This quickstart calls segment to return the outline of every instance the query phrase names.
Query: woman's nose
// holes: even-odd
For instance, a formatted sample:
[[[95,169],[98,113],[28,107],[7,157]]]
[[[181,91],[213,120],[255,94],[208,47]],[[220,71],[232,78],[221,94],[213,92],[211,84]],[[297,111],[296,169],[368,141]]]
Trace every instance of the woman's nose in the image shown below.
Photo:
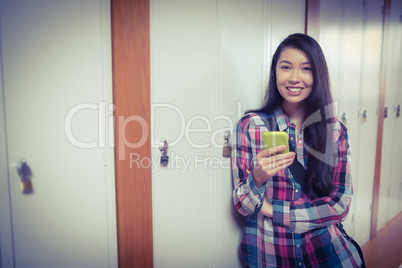
[[[296,83],[300,81],[300,75],[298,71],[297,70],[293,70],[291,73],[291,75],[289,81],[292,82]]]

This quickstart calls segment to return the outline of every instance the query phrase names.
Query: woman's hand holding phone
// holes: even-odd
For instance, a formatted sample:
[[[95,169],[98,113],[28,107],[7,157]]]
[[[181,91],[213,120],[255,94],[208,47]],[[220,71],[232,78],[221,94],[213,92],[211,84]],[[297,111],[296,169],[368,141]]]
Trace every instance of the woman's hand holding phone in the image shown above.
[[[261,151],[257,154],[256,159],[252,173],[254,182],[257,187],[260,188],[264,185],[267,180],[273,176],[278,172],[283,169],[291,165],[295,156],[294,152],[283,153],[278,153],[286,149],[286,145],[280,145],[278,146],[272,147]]]

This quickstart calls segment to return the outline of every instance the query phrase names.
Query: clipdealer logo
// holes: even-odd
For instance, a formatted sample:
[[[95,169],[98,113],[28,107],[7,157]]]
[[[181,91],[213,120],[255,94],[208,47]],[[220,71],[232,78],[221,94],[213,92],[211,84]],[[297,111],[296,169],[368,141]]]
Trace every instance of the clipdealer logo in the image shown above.
[[[74,106],[67,112],[64,122],[64,130],[67,140],[75,147],[84,149],[101,148],[112,148],[118,145],[119,151],[118,160],[126,160],[126,152],[127,148],[135,149],[145,145],[149,138],[155,137],[156,121],[156,112],[163,113],[167,112],[175,116],[175,123],[178,127],[175,131],[176,135],[168,141],[170,150],[184,140],[189,146],[197,151],[191,156],[182,156],[178,154],[170,155],[170,159],[169,168],[178,168],[182,171],[186,171],[191,163],[196,168],[201,167],[203,162],[205,167],[218,168],[229,166],[227,162],[220,157],[210,157],[205,155],[201,156],[203,149],[214,148],[219,149],[223,148],[222,138],[225,131],[234,129],[234,125],[233,121],[229,116],[223,115],[217,115],[211,119],[204,115],[195,115],[187,119],[183,111],[178,107],[172,104],[166,103],[157,103],[151,105],[151,128],[148,124],[145,119],[137,115],[132,115],[127,117],[121,116],[114,116],[113,113],[116,107],[112,104],[107,105],[103,100],[97,103],[81,103]],[[79,121],[81,116],[90,113],[92,117],[97,119],[97,135],[96,139],[91,140],[79,139],[77,133],[81,130],[74,123]],[[129,153],[130,167],[147,168],[151,168],[155,170],[160,167],[159,154],[151,158],[143,157],[137,153]],[[126,137],[126,129],[133,127],[132,123],[142,133],[137,141],[128,141]],[[196,133],[199,134],[205,138],[203,143],[198,141],[191,136]],[[242,116],[241,109],[241,101],[237,103],[238,112],[238,119]],[[158,140],[151,143],[152,149],[158,149],[159,145]],[[117,143],[115,146],[114,133],[118,133]],[[213,128],[213,124],[223,126],[220,128]],[[196,125],[203,125],[203,127],[193,127]],[[114,127],[118,128],[117,132],[114,131]],[[90,131],[94,132],[93,127]]]

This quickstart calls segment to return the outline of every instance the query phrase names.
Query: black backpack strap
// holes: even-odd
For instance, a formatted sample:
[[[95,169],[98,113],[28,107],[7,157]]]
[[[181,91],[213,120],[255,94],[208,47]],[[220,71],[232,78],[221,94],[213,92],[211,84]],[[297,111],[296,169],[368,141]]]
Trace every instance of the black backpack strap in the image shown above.
[[[293,162],[289,167],[289,169],[292,175],[296,182],[300,184],[302,190],[306,195],[310,197],[310,194],[309,189],[306,182],[306,171],[304,167],[297,161],[296,157]],[[279,131],[279,128],[276,119],[275,115],[273,115],[267,118],[262,117],[262,121],[264,122],[266,126],[269,131]],[[289,141],[289,150],[293,152],[295,152],[295,150]]]

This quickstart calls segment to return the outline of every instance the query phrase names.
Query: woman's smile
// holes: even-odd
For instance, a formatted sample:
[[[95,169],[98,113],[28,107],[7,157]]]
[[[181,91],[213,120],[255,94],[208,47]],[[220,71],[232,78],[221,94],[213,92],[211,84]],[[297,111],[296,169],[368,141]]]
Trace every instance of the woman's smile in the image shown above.
[[[303,89],[304,88],[296,87],[289,87],[286,89],[290,92],[288,93],[295,96],[297,95],[301,94],[301,93]]]

